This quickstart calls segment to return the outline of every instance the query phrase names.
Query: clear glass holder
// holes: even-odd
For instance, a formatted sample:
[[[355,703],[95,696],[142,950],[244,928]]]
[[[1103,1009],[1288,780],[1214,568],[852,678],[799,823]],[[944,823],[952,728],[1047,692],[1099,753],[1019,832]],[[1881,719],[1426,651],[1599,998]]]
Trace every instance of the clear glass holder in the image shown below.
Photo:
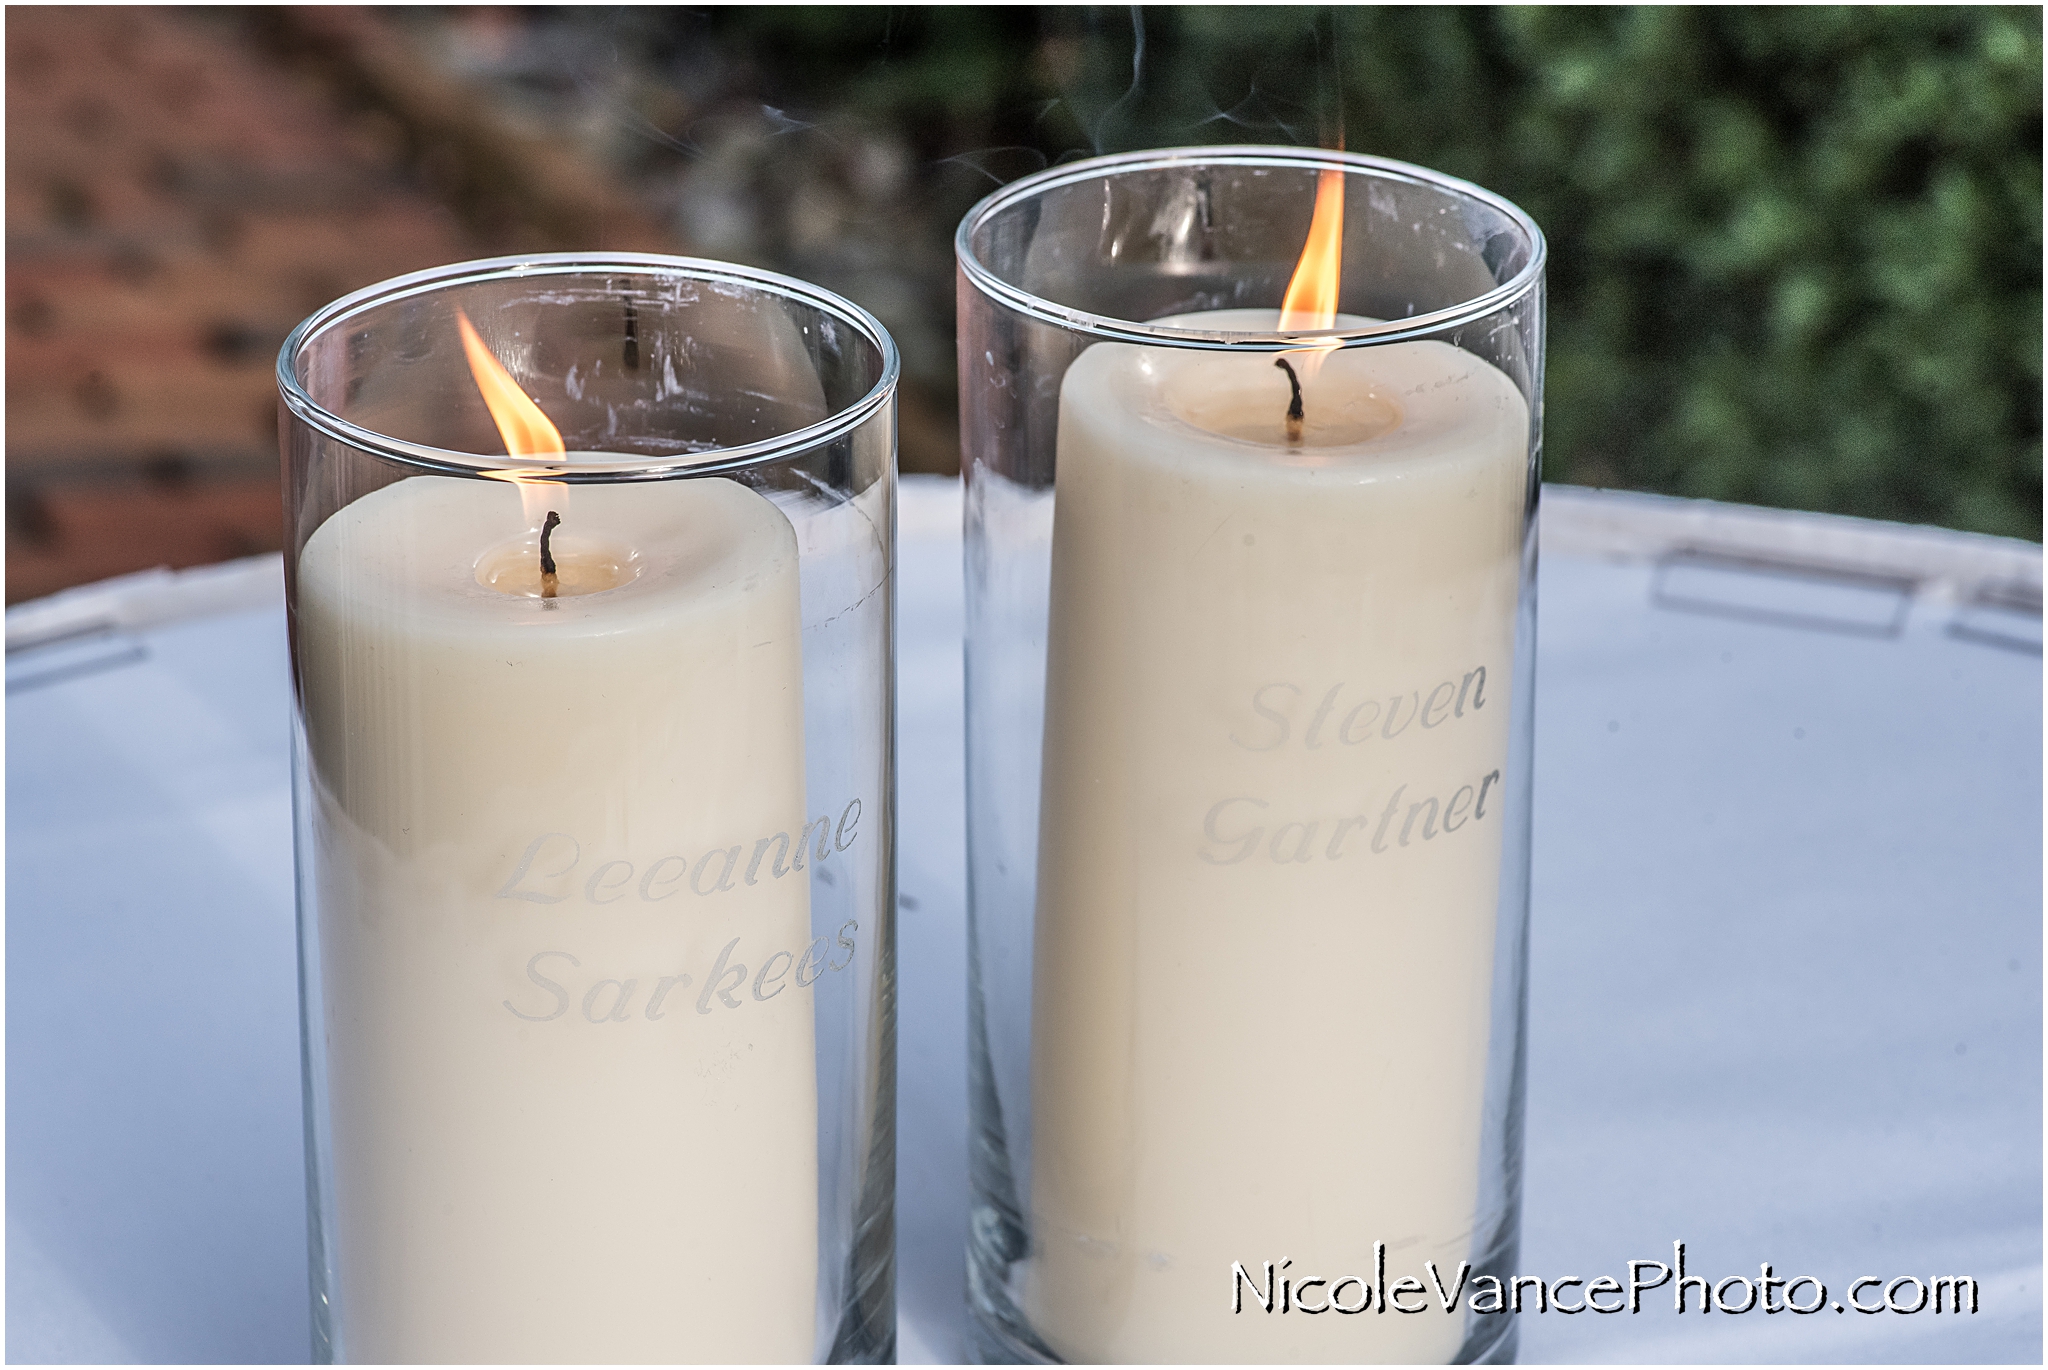
[[[286,509],[314,1357],[327,1362],[886,1362],[893,1359],[894,943],[892,636],[896,350],[879,323],[846,301],[792,279],[718,263],[633,254],[560,255],[472,262],[393,280],[335,302],[299,325],[278,358]]]
[[[1512,1272],[1518,1238],[1535,611],[1534,519],[1540,453],[1544,240],[1528,216],[1493,194],[1418,167],[1345,153],[1269,148],[1188,148],[1077,161],[1002,188],[966,216],[957,236],[961,397],[966,489],[971,1224],[967,1265],[976,1354],[987,1361],[1487,1361],[1513,1357],[1513,1318],[1488,1311],[1485,1285]],[[1430,1268],[1465,1289],[1447,1313]]]

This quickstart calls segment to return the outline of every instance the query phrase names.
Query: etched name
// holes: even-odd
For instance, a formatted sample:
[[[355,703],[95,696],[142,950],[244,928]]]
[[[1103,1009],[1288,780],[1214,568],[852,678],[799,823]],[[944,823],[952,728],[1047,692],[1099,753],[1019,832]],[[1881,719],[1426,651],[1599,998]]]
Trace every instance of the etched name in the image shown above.
[[[1257,719],[1228,734],[1234,745],[1249,751],[1272,751],[1296,744],[1310,751],[1332,745],[1357,746],[1377,737],[1390,741],[1414,727],[1421,731],[1432,730],[1486,707],[1487,670],[1482,664],[1454,679],[1442,681],[1427,689],[1395,694],[1386,698],[1346,696],[1346,682],[1335,683],[1322,692],[1297,736],[1295,718],[1312,694],[1295,683],[1275,682],[1262,685],[1251,695],[1250,708]]]
[[[692,857],[680,851],[666,854],[640,865],[625,859],[603,859],[584,867],[582,844],[570,834],[557,832],[538,835],[529,843],[495,897],[541,904],[555,904],[577,899],[596,906],[634,899],[655,904],[685,893],[707,897],[799,873],[853,847],[858,839],[863,802],[855,797],[834,818],[824,814],[799,829],[794,839],[785,830],[749,843],[712,847]]]
[[[1198,854],[1203,861],[1216,865],[1234,865],[1249,861],[1268,861],[1281,865],[1337,860],[1363,851],[1376,855],[1457,832],[1486,819],[1499,805],[1500,770],[1493,769],[1445,796],[1410,794],[1410,785],[1397,786],[1377,814],[1370,810],[1347,816],[1293,820],[1268,828],[1271,804],[1250,795],[1219,800],[1206,814]]]
[[[776,950],[751,969],[739,956],[740,936],[727,941],[702,981],[685,972],[653,977],[591,979],[571,973],[583,970],[583,962],[569,951],[549,950],[536,953],[526,964],[525,975],[530,984],[517,1001],[505,999],[502,1006],[516,1018],[533,1024],[565,1020],[601,1025],[639,1021],[657,1022],[674,1015],[708,1015],[774,999],[788,991],[808,989],[826,973],[847,969],[856,955],[857,920],[848,919],[830,939],[820,936],[799,951]]]

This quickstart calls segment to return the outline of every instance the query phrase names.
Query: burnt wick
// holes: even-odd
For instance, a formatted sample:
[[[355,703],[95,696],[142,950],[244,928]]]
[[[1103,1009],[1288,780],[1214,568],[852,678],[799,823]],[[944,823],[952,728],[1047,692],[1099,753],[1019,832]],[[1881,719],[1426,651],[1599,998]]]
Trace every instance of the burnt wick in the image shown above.
[[[551,551],[551,536],[553,531],[561,522],[559,514],[552,510],[547,513],[541,532],[540,543],[540,566],[543,598],[555,598],[558,592],[557,566]]]
[[[1287,440],[1291,443],[1301,442],[1305,414],[1301,386],[1295,370],[1285,358],[1276,358],[1275,365],[1286,373],[1291,389],[1291,397],[1285,420]]]
[[[540,564],[543,574],[556,575],[557,569],[551,550],[551,537],[553,530],[562,523],[559,514],[552,510],[547,513],[541,532],[540,545]]]

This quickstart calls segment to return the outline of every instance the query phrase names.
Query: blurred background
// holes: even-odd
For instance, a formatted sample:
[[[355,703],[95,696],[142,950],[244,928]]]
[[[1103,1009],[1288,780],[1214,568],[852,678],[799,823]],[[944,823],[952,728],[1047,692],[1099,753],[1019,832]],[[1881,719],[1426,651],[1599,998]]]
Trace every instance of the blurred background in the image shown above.
[[[394,274],[479,255],[599,247],[693,253],[766,266],[836,289],[880,316],[903,348],[902,464],[906,471],[955,471],[951,235],[960,214],[992,187],[1060,160],[1151,145],[1323,141],[1437,167],[1508,195],[1544,225],[1552,250],[1546,478],[2041,537],[2042,11],[2034,8],[938,7],[129,9],[14,7],[7,10],[7,601],[136,569],[206,563],[279,546],[273,357],[290,327],[328,299]]]

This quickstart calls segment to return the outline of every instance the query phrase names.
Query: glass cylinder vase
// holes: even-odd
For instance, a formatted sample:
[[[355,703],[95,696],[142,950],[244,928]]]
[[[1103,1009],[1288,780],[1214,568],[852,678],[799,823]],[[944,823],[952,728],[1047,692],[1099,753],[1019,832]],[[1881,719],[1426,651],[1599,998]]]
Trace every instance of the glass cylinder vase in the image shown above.
[[[1485,1361],[1513,1356],[1512,1319],[1498,1309],[1518,1238],[1544,240],[1527,215],[1479,187],[1386,159],[1293,148],[1194,148],[1097,158],[1051,169],[991,194],[957,234],[961,400],[966,490],[971,1225],[967,1260],[976,1353],[990,1361]]]
[[[341,299],[300,324],[279,355],[295,725],[295,797],[315,1359],[338,1362],[886,1362],[893,1358],[894,979],[891,612],[896,351],[874,318],[828,293],[780,276],[712,262],[615,253],[472,262],[393,280]]]

